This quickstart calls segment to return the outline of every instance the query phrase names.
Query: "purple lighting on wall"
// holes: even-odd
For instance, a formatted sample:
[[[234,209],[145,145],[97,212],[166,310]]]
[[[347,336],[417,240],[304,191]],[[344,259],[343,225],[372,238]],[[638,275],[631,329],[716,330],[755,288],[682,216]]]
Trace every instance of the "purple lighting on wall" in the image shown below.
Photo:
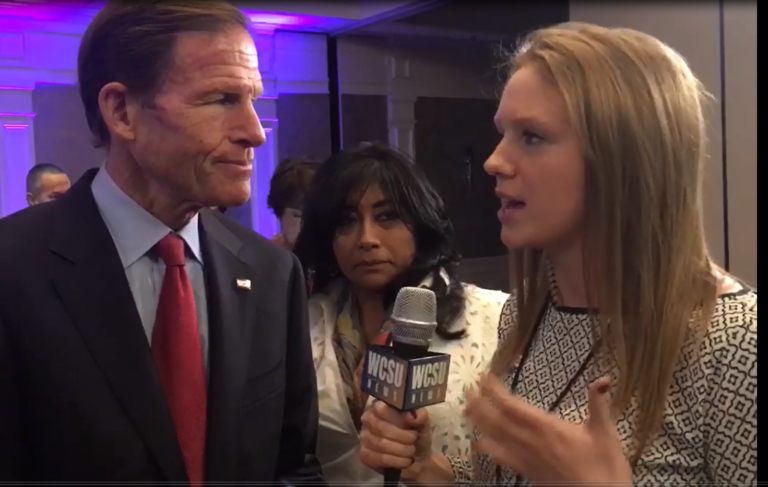
[[[24,23],[29,21],[40,22],[75,22],[82,25],[82,31],[88,21],[96,11],[80,11],[76,9],[62,8],[47,8],[38,4],[33,7],[27,7],[18,6],[10,7],[0,6],[0,13],[3,17],[0,21],[0,31],[15,33],[24,30]],[[274,29],[296,30],[318,32],[324,32],[345,25],[349,20],[329,17],[283,13],[262,12],[245,10],[244,12],[254,24],[270,26]]]
[[[263,26],[275,29],[290,30],[310,32],[326,32],[347,24],[349,20],[336,18],[319,16],[282,13],[247,11],[243,11],[249,17],[256,27]]]
[[[303,23],[307,23],[307,21],[302,19],[302,17],[282,14],[259,13],[249,15],[250,19],[255,23],[260,23],[283,26],[294,25],[300,25]]]
[[[11,117],[30,118],[34,118],[36,114],[32,113],[28,113],[10,112],[0,112],[0,117]]]
[[[23,21],[63,22],[80,21],[96,14],[97,9],[93,8],[94,2],[75,0],[69,0],[65,3],[57,3],[35,2],[8,4],[4,2],[0,9],[0,14],[4,17],[8,17],[11,22],[14,20]]]
[[[15,122],[4,122],[2,126],[2,133],[0,137],[2,141],[2,164],[0,168],[4,173],[0,179],[3,183],[0,193],[1,198],[0,205],[0,215],[6,216],[25,208],[26,187],[25,183],[27,171],[31,168],[32,152],[30,137],[30,124]]]

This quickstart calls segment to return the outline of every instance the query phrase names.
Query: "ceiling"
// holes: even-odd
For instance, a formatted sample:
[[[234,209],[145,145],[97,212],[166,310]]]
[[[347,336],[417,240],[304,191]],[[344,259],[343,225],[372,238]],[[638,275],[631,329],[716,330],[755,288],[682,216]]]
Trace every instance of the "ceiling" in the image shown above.
[[[545,2],[521,2],[499,3],[490,8],[485,8],[480,4],[463,1],[454,1],[430,10],[412,15],[398,20],[397,22],[410,25],[463,30],[482,33],[507,35],[521,31],[549,25],[567,20],[569,15],[569,0],[549,0]]]
[[[420,12],[442,2],[431,0],[234,0],[233,4],[242,10],[257,24],[270,24],[277,28],[286,28],[291,30],[330,33],[335,31],[355,29],[363,25],[398,18]],[[0,16],[7,19],[72,22],[79,18],[86,24],[106,2],[105,0],[0,0]]]
[[[486,5],[459,0],[244,0],[234,3],[246,12],[256,24],[274,29],[326,33],[332,35],[370,35],[392,37],[420,37],[492,40],[518,37],[521,33],[541,26],[568,20],[568,0],[551,0],[536,2],[522,2],[496,3],[491,9]],[[49,21],[87,23],[103,4],[105,0],[0,0],[0,17]]]

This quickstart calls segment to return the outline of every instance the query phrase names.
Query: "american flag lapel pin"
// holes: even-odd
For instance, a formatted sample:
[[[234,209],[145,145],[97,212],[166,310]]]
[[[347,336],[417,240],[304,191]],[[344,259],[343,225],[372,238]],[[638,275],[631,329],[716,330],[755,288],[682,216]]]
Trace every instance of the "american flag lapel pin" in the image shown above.
[[[237,288],[247,290],[251,290],[251,280],[249,279],[236,279],[236,284]]]

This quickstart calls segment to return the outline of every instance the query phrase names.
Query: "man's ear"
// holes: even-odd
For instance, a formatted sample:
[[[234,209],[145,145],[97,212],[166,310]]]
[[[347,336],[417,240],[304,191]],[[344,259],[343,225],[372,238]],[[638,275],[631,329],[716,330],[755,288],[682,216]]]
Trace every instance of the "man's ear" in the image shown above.
[[[34,206],[36,203],[34,196],[30,193],[27,193],[26,198],[29,207],[30,206]]]
[[[110,133],[114,136],[125,141],[133,141],[136,135],[135,130],[136,104],[132,102],[125,85],[116,82],[112,82],[104,86],[100,91],[98,101],[102,117]]]

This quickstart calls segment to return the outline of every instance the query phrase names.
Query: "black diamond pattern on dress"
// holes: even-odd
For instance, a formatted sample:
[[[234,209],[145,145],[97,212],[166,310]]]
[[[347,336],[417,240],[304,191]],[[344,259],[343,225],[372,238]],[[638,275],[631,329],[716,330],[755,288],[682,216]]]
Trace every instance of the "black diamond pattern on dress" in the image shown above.
[[[659,435],[646,448],[633,473],[635,484],[644,486],[722,484],[756,485],[757,473],[757,294],[754,290],[720,296],[709,328],[702,341],[689,340],[683,349],[668,395],[666,412]],[[588,316],[564,311],[552,307],[546,314],[528,361],[524,366],[518,391],[529,403],[546,410],[571,378],[592,346],[593,339]],[[516,473],[502,467],[500,478],[495,477],[497,468],[486,456],[476,455],[472,461],[449,457],[459,485],[511,485]],[[556,412],[563,419],[581,423],[586,417],[587,387],[592,380],[606,373],[616,374],[615,363],[592,360],[586,372],[574,385]],[[618,420],[617,426],[626,448],[634,433],[631,419],[636,412],[637,405],[634,401]],[[513,299],[504,308],[499,329],[500,344],[512,326]],[[506,377],[507,388],[511,386],[511,375]]]

